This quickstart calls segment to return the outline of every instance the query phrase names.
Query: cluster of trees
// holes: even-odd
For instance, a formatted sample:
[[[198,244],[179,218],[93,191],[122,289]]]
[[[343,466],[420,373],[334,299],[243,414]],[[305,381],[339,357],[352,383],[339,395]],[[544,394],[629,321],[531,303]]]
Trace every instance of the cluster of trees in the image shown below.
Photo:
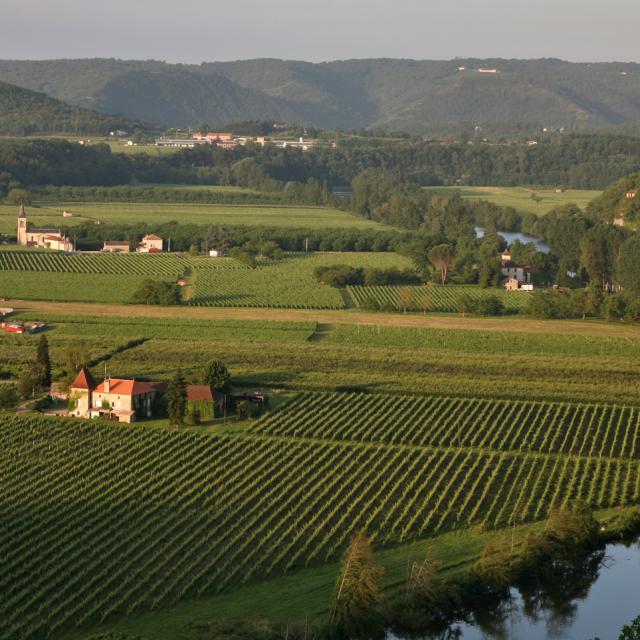
[[[206,253],[213,248],[227,251],[232,248],[252,246],[260,253],[259,248],[269,242],[276,243],[283,251],[292,252],[317,251],[396,251],[411,238],[411,233],[395,231],[380,231],[373,229],[311,229],[262,226],[258,227],[217,225],[207,226],[172,221],[165,224],[97,225],[90,222],[72,227],[63,227],[63,231],[75,238],[79,250],[100,250],[105,240],[117,237],[127,240],[134,246],[145,235],[152,233],[171,240],[171,250],[187,251],[193,246]]]
[[[420,282],[416,272],[411,269],[390,268],[386,269],[353,267],[346,265],[334,265],[315,267],[314,276],[319,282],[338,288],[353,285],[378,286],[383,285],[416,284]]]
[[[536,216],[532,214],[523,214],[510,207],[502,207],[486,201],[464,200],[456,193],[433,190],[424,190],[421,184],[405,179],[400,172],[387,169],[368,168],[356,175],[351,184],[351,192],[350,197],[336,202],[336,206],[350,210],[364,217],[397,227],[413,230],[424,229],[432,232],[440,231],[448,235],[458,233],[462,227],[490,226],[507,231],[526,231],[532,229]]]
[[[178,288],[176,284],[172,282],[160,281],[149,279],[143,281],[133,294],[131,298],[131,303],[136,304],[171,306],[180,304],[180,296]]]

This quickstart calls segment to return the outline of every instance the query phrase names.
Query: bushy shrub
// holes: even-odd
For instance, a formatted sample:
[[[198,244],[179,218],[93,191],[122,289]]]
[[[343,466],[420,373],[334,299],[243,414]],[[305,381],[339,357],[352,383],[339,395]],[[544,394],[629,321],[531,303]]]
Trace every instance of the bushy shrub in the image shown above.
[[[144,281],[134,293],[131,299],[131,303],[139,304],[171,306],[180,304],[180,300],[178,288],[174,283],[162,281],[156,281],[148,279]]]

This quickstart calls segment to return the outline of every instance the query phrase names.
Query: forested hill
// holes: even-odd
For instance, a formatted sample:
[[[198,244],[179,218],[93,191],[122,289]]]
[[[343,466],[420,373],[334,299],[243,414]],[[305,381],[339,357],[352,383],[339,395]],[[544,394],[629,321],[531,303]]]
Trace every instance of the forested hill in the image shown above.
[[[613,183],[604,191],[602,195],[591,202],[589,206],[589,212],[604,221],[611,222],[615,219],[623,221],[624,226],[631,227],[636,229],[640,228],[640,173],[633,173]]]
[[[90,110],[69,105],[40,93],[2,82],[0,82],[0,135],[29,135],[58,133],[87,134],[105,134],[114,129],[131,131],[141,126],[126,117],[107,116]]]
[[[473,132],[478,125],[486,135],[521,133],[528,136],[546,127],[580,131],[614,127],[637,131],[640,120],[640,65],[631,63],[570,63],[553,59],[531,60],[482,60],[424,61],[381,59],[313,63],[267,59],[187,65],[173,65],[155,61],[125,61],[110,59],[39,61],[0,61],[0,80],[45,93],[69,103],[107,113],[120,113],[136,119],[172,126],[195,125],[204,121],[215,127],[233,121],[260,118],[294,121],[325,128],[375,128],[438,135],[463,131]]]

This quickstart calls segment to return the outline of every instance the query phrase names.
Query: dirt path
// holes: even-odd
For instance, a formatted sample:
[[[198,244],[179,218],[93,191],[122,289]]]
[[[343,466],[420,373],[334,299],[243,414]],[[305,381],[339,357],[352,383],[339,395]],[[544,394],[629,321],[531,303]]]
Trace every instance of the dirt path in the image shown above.
[[[490,318],[464,317],[456,315],[380,313],[351,310],[332,311],[314,310],[244,308],[166,307],[87,303],[71,303],[11,300],[10,304],[18,311],[38,312],[74,316],[93,316],[169,318],[189,318],[193,319],[315,322],[323,324],[355,324],[402,327],[543,333],[572,334],[591,336],[601,336],[640,338],[640,326],[599,321],[559,320],[533,320],[516,317]]]

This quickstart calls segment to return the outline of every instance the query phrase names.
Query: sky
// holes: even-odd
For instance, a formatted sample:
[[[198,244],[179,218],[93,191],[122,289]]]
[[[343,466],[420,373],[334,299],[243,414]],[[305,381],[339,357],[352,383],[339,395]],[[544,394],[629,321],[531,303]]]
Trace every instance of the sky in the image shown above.
[[[0,59],[31,59],[105,57],[129,59],[153,59],[187,63],[267,57],[315,61],[376,57],[430,59],[465,57],[537,58],[552,57],[575,61],[640,61],[640,45],[636,34],[640,20],[640,0],[176,0],[0,0]]]

